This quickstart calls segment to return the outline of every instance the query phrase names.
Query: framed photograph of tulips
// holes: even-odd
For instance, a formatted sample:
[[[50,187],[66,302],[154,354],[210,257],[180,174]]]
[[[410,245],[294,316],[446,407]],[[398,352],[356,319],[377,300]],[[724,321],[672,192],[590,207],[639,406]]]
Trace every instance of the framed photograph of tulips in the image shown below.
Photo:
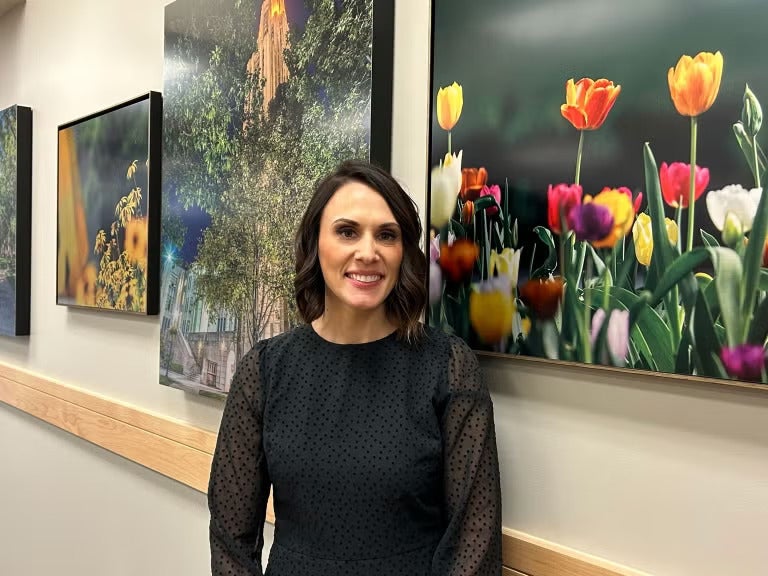
[[[761,61],[768,45],[761,23],[768,20],[768,3],[742,2],[723,7],[690,0],[674,0],[674,10],[658,10],[627,0],[606,4],[597,26],[595,15],[578,7],[550,1],[478,0],[469,12],[462,0],[434,0],[429,205],[429,323],[462,336],[475,350],[683,375],[758,386],[767,383],[765,346],[768,335],[768,196],[762,194],[766,163],[761,101],[768,99],[768,71]]]
[[[62,305],[139,314],[158,314],[160,173],[162,101],[161,93],[151,92],[126,102],[60,126],[58,132],[57,304]]]

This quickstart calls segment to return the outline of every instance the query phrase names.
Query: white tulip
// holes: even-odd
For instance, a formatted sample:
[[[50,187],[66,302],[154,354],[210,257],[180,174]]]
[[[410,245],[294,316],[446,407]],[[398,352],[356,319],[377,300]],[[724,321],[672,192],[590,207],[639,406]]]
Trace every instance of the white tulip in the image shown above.
[[[462,180],[461,164],[463,151],[459,151],[458,155],[446,154],[445,161],[433,169],[431,175],[430,208],[430,219],[432,226],[439,229],[448,223],[456,208],[457,197],[461,188]]]
[[[709,191],[706,196],[706,204],[711,220],[719,231],[723,231],[726,221],[726,216],[730,214],[741,222],[744,232],[751,230],[762,192],[762,188],[755,188],[748,190],[737,184],[727,186],[720,190]]]

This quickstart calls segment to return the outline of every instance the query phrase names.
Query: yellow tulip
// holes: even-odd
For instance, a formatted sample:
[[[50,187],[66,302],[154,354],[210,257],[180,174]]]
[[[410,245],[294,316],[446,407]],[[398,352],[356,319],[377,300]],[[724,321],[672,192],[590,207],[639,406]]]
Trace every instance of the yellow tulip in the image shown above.
[[[518,279],[521,250],[515,250],[511,248],[504,248],[501,253],[494,251],[490,253],[489,274],[492,278],[495,273],[501,276],[505,276],[509,278],[513,288],[517,286]]]
[[[649,215],[645,213],[640,213],[637,218],[633,228],[633,235],[636,257],[639,263],[645,266],[650,266],[653,249],[653,241],[651,220]],[[665,217],[665,225],[668,239],[671,245],[677,244],[679,233],[678,227],[675,221]]]
[[[670,68],[668,72],[668,81],[671,98],[679,114],[686,116],[697,116],[706,111],[712,106],[718,94],[721,82],[723,67],[723,56],[719,51],[713,54],[708,52],[700,52],[694,57],[683,55],[674,68]]]
[[[463,93],[462,86],[455,82],[451,85],[439,89],[437,96],[437,116],[439,125],[446,131],[451,131],[458,121],[462,112],[463,102]]]
[[[516,310],[508,282],[498,279],[494,279],[484,283],[470,293],[469,304],[469,314],[471,325],[480,338],[488,344],[494,344],[500,342],[512,332],[513,321]]]

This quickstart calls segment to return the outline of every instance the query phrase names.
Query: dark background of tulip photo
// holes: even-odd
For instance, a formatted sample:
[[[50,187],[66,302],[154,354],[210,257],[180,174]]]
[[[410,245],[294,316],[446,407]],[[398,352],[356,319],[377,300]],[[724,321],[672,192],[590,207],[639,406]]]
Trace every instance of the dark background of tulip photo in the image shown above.
[[[768,53],[768,4],[761,0],[648,0],[593,0],[569,2],[558,0],[476,0],[469,9],[463,0],[434,0],[430,166],[436,166],[447,151],[447,133],[439,127],[434,107],[438,89],[457,81],[463,88],[464,104],[460,120],[452,131],[453,152],[463,150],[463,167],[487,167],[489,184],[510,185],[510,213],[517,219],[523,252],[520,267],[521,280],[529,267],[534,226],[547,224],[547,186],[562,182],[573,183],[579,132],[559,113],[565,100],[565,82],[570,78],[606,78],[621,86],[621,93],[600,130],[586,132],[580,178],[585,194],[596,194],[606,187],[626,186],[635,193],[645,189],[642,150],[645,142],[649,142],[658,163],[689,162],[689,119],[678,114],[670,98],[666,72],[685,54],[722,51],[724,62],[721,90],[712,108],[699,118],[697,165],[710,168],[709,191],[740,182],[747,189],[755,185],[732,131],[732,124],[739,120],[745,84],[749,85],[765,108],[768,104],[768,72],[764,55]],[[697,204],[695,226],[720,237],[709,218],[703,198]],[[541,244],[537,249],[537,264],[543,260],[546,251]],[[674,218],[674,209],[667,207],[667,216]]]

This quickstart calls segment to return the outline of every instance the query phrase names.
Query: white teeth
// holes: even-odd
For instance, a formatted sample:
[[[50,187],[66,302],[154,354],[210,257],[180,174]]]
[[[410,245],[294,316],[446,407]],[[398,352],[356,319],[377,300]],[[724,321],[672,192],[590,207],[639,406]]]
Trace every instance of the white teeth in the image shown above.
[[[379,275],[369,275],[349,274],[349,277],[357,281],[364,282],[373,282],[377,281],[382,277]]]

